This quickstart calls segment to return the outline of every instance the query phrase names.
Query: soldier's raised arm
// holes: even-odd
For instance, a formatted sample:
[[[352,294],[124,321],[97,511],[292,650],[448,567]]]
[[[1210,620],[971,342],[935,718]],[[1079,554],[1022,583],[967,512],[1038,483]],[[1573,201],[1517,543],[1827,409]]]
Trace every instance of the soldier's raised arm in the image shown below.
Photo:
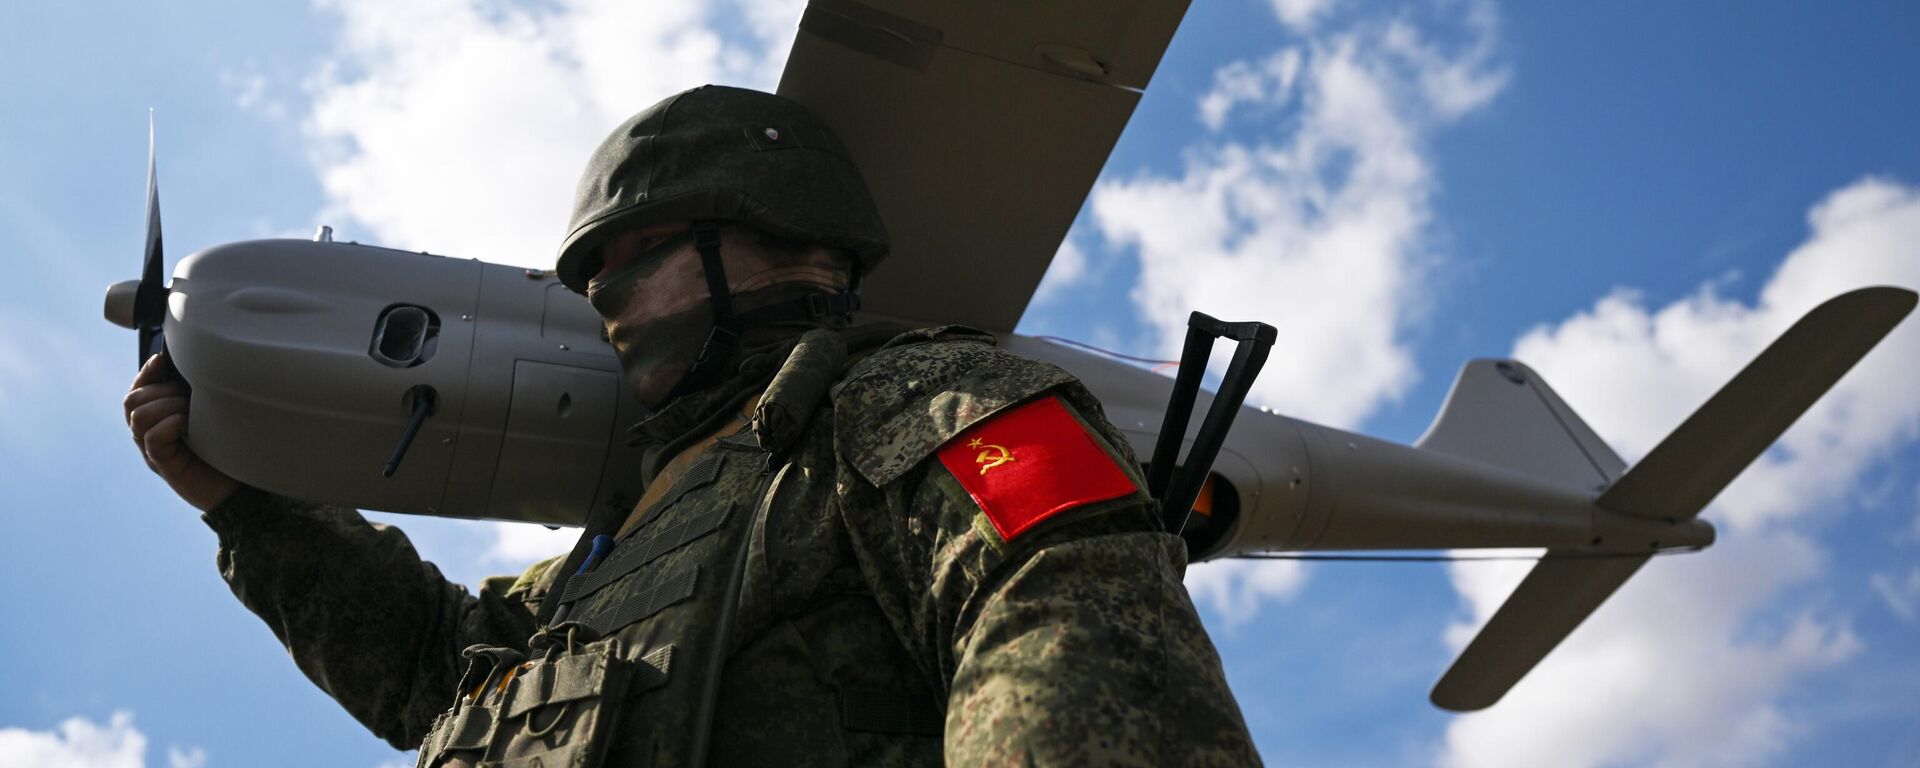
[[[353,509],[300,502],[245,486],[202,517],[219,535],[218,567],[237,598],[267,624],[305,675],[376,735],[401,750],[416,748],[439,713],[453,701],[462,662],[460,650],[476,644],[524,648],[535,627],[532,610],[547,560],[522,576],[487,579],[477,596],[443,577],[436,565],[421,559],[403,532],[389,525],[371,523]]]
[[[203,520],[219,535],[218,564],[222,575],[240,601],[267,623],[303,672],[373,733],[399,749],[413,749],[454,695],[461,649],[473,644],[523,646],[535,627],[530,606],[541,592],[543,562],[519,578],[489,579],[475,597],[464,586],[447,581],[433,564],[422,561],[403,532],[390,526],[372,524],[353,509],[301,502],[243,485],[196,458],[184,441],[191,392],[183,383],[163,379],[164,362],[155,358],[137,376],[124,403],[131,432],[149,466],[185,500],[204,511]]]
[[[1153,502],[1142,489],[1134,458],[1091,396],[1060,369],[1011,356],[983,343],[945,342],[879,353],[843,386],[836,409],[838,449],[861,477],[847,481],[872,493],[851,495],[842,513],[878,599],[929,676],[946,685],[945,756],[952,765],[1253,765],[1258,759],[1219,661],[1181,581],[1185,545],[1161,530]],[[907,377],[889,377],[888,369],[913,372]],[[846,400],[867,397],[861,408]]]

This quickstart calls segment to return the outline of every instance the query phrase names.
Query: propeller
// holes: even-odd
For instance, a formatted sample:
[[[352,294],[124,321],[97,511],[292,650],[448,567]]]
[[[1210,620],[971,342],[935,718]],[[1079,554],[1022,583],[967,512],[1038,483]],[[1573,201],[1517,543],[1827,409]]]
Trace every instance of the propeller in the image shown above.
[[[136,330],[138,337],[138,359],[135,366],[142,365],[150,357],[165,350],[163,331],[168,290],[164,284],[162,234],[157,187],[157,170],[153,114],[149,112],[149,156],[147,182],[147,229],[141,278],[136,281],[124,281],[108,287],[105,305],[105,318],[122,327]]]

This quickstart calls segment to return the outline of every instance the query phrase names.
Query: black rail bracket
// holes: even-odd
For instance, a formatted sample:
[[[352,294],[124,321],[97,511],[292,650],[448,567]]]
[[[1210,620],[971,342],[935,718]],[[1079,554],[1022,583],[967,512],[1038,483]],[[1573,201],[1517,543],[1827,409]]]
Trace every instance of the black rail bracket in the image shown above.
[[[1148,491],[1160,503],[1165,529],[1177,535],[1183,533],[1202,486],[1216,460],[1234,420],[1277,339],[1277,328],[1262,322],[1225,322],[1195,310],[1190,316],[1179,368],[1148,470]],[[1221,337],[1237,341],[1237,347],[1184,462],[1177,459],[1215,341]]]

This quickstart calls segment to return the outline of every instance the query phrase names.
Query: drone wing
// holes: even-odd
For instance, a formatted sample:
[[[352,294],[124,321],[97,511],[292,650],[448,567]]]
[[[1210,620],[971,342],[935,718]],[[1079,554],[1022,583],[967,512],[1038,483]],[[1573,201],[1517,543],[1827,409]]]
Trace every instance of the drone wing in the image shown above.
[[[964,323],[991,330],[1009,331],[1020,317],[1126,123],[1188,6],[1187,0],[1053,0],[1043,3],[1014,3],[811,0],[801,22],[778,92],[805,104],[839,133],[862,168],[892,237],[894,254],[862,287],[869,313],[911,321]]]

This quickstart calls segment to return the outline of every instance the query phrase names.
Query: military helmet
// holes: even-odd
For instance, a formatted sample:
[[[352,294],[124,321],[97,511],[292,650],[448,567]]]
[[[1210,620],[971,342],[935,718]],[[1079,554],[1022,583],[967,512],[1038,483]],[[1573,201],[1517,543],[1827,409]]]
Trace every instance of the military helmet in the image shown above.
[[[620,231],[662,221],[735,220],[779,237],[843,247],[854,255],[860,272],[869,271],[888,254],[889,244],[880,215],[854,162],[836,136],[798,103],[776,95],[744,89],[709,85],[676,94],[626,120],[595,150],[578,185],[569,229],[558,258],[557,277],[571,289],[582,294],[599,267],[598,247]]]

